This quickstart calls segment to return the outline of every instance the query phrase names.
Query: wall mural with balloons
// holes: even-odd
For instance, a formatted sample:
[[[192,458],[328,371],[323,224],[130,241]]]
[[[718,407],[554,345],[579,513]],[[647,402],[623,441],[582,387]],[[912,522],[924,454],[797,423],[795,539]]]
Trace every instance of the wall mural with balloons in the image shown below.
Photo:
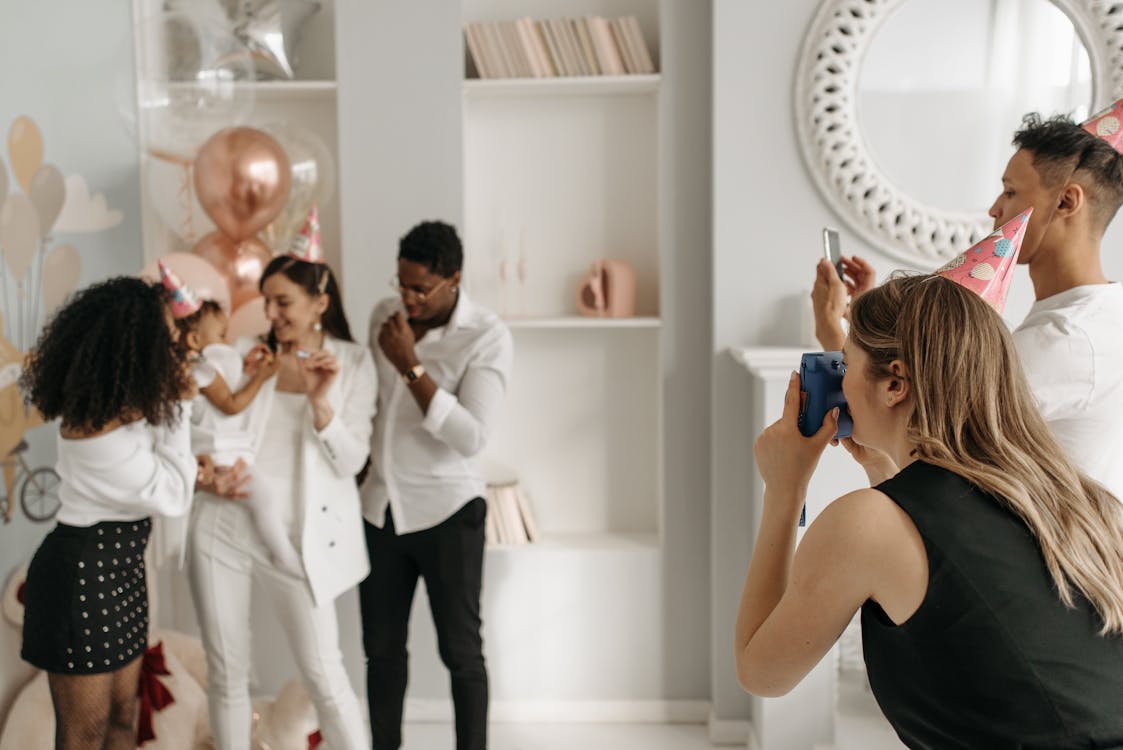
[[[112,228],[123,220],[122,212],[107,210],[103,196],[96,196],[92,202],[84,178],[77,174],[67,179],[56,165],[49,163],[43,133],[33,118],[22,114],[9,127],[6,141],[9,171],[0,157],[0,275],[2,332],[0,336],[0,454],[4,494],[0,509],[5,524],[11,522],[16,506],[16,483],[24,478],[24,494],[33,481],[18,474],[21,467],[31,474],[20,454],[26,450],[25,432],[44,421],[35,409],[24,404],[17,382],[24,357],[46,318],[78,287],[82,267],[80,251],[72,243],[56,241],[57,232],[96,232]],[[39,513],[23,503],[30,520],[46,520],[54,514],[53,504]],[[55,498],[43,498],[52,504]]]
[[[143,262],[140,165],[136,142],[123,124],[119,83],[134,93],[130,3],[66,3],[63,15],[58,3],[4,2],[0,32],[0,203],[0,515],[11,521],[0,525],[0,581],[27,560],[51,527],[53,507],[38,502],[37,488],[51,489],[39,480],[54,466],[57,429],[53,423],[39,425],[39,415],[25,408],[16,383],[25,357],[52,311],[74,290],[109,276],[135,273]],[[19,660],[18,631],[0,627],[0,725],[29,668]],[[129,104],[135,120],[135,92]]]

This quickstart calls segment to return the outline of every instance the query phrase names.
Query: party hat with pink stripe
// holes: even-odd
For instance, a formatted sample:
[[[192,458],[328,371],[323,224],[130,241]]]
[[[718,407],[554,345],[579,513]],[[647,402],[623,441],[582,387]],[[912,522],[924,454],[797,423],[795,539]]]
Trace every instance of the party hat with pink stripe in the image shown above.
[[[158,264],[162,284],[168,291],[170,295],[170,303],[173,317],[177,319],[183,318],[193,314],[201,308],[202,303],[195,291],[185,284],[172,269],[171,269],[161,259]]]
[[[1001,314],[1004,308],[1016,263],[1033,208],[1030,207],[939,269],[934,273],[948,278],[977,293]]]
[[[326,262],[324,256],[321,240],[317,206],[313,204],[302,228],[293,240],[288,251],[288,255],[297,259],[312,263],[322,264]]]
[[[1080,125],[1086,131],[1106,141],[1117,151],[1123,153],[1123,99],[1121,99],[1094,115]]]

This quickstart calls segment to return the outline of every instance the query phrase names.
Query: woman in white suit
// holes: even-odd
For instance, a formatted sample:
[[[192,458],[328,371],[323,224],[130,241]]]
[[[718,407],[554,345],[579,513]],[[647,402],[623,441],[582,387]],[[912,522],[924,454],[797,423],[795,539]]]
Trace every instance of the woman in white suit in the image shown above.
[[[358,700],[345,673],[339,643],[334,600],[370,572],[355,476],[367,460],[377,385],[370,351],[353,342],[334,277],[316,247],[274,259],[264,270],[260,285],[271,326],[268,344],[280,359],[277,375],[265,383],[250,409],[250,430],[258,437],[253,481],[263,482],[302,560],[303,576],[294,577],[273,564],[247,509],[237,502],[240,492],[228,482],[208,483],[197,499],[189,543],[191,586],[207,656],[210,715],[218,750],[249,750],[251,729],[251,705],[249,692],[251,619],[273,617],[283,625],[315,708],[323,736],[331,750],[357,750],[369,746]],[[250,612],[250,591],[259,586],[273,605],[270,612]],[[239,348],[246,354],[255,343],[246,339]]]

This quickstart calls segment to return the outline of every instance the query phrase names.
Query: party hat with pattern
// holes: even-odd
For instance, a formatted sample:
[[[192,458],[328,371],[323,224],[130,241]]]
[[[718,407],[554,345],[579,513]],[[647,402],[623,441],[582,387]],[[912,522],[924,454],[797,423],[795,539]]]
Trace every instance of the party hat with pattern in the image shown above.
[[[202,303],[195,291],[185,284],[172,269],[171,269],[161,259],[158,264],[162,284],[169,291],[171,308],[174,318],[178,319],[186,317],[198,311],[201,307]]]
[[[288,251],[288,255],[307,262],[321,264],[325,263],[324,255],[321,240],[317,206],[313,204],[302,228],[293,240]]]
[[[934,272],[948,278],[977,293],[1001,314],[1004,308],[1014,270],[1024,237],[1029,218],[1033,211],[1032,206]]]
[[[1096,114],[1080,125],[1084,130],[1106,141],[1117,151],[1123,153],[1123,99],[1121,99]]]

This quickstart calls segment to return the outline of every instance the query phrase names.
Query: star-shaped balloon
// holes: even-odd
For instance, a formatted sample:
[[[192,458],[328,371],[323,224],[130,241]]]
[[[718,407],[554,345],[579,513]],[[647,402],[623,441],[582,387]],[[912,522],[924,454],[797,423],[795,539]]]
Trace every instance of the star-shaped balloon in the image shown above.
[[[295,53],[303,26],[311,16],[320,9],[320,2],[316,0],[225,0],[228,15],[231,21],[233,34],[249,48],[258,79],[294,79],[297,62]]]

